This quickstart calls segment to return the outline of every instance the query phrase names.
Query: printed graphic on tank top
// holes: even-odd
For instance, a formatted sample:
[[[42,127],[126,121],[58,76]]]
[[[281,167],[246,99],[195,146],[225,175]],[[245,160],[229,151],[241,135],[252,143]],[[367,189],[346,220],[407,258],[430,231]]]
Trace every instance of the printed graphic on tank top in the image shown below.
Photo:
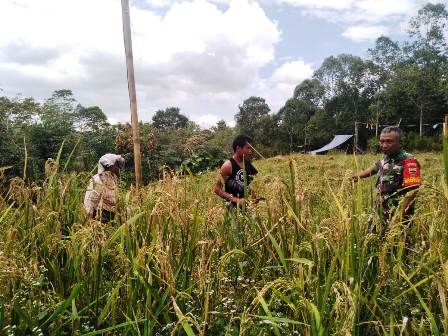
[[[244,163],[245,170],[241,167],[238,164],[232,157],[230,159],[232,166],[232,172],[228,177],[225,182],[225,191],[229,193],[235,197],[242,198],[245,196],[244,191],[245,180],[245,176],[247,176],[247,180],[246,187],[252,182],[253,178],[258,172],[249,160],[245,160],[245,165]]]

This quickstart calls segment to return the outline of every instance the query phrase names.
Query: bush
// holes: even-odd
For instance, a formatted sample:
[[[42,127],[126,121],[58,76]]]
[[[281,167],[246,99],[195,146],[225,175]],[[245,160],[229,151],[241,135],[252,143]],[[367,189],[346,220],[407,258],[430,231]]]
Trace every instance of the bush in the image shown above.
[[[442,150],[442,139],[441,135],[438,135],[430,137],[425,136],[421,137],[417,134],[413,132],[405,134],[402,139],[402,145],[405,150],[412,151],[438,151]],[[369,139],[367,143],[367,151],[369,152],[376,153],[380,152],[379,143],[379,139],[376,137]]]
[[[372,153],[376,153],[380,152],[379,144],[379,140],[378,137],[375,137],[368,139],[367,144],[367,151]]]
[[[405,134],[402,141],[404,148],[411,151],[413,150],[422,151],[439,151],[442,149],[442,145],[441,136],[439,135],[434,136],[430,137],[424,137],[426,136],[420,137],[417,133],[412,132]]]

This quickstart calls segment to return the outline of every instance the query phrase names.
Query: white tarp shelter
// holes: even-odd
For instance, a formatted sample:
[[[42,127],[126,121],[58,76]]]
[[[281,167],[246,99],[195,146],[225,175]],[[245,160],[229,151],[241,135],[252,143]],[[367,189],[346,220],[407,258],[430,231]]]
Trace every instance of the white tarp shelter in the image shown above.
[[[336,148],[344,143],[354,136],[352,135],[335,135],[331,142],[321,148],[310,152],[310,154],[314,155],[318,153],[325,152],[332,149]]]

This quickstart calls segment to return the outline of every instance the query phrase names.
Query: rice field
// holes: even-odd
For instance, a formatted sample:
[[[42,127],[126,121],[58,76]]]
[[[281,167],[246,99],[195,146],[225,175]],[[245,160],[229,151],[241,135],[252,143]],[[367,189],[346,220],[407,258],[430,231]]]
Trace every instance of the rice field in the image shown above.
[[[68,173],[57,161],[48,163],[43,185],[28,184],[19,177],[8,183],[2,180],[5,192],[0,198],[0,334],[5,335],[430,335],[448,335],[448,188],[443,179],[442,154],[424,153],[417,156],[422,166],[424,184],[420,190],[416,212],[411,225],[405,225],[397,218],[384,228],[375,209],[376,195],[373,177],[357,183],[348,180],[351,173],[374,163],[380,155],[351,156],[336,154],[314,157],[303,155],[276,157],[254,163],[260,172],[251,188],[267,200],[231,212],[212,191],[216,172],[190,176],[167,172],[160,181],[139,189],[120,188],[117,221],[106,225],[88,221],[82,203],[89,173]]]

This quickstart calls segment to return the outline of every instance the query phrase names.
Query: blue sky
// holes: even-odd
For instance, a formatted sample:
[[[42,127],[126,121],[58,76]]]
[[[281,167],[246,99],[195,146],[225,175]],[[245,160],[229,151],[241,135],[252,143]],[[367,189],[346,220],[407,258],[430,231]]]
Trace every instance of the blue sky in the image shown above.
[[[222,118],[231,124],[241,102],[252,95],[264,97],[274,113],[291,96],[295,86],[312,75],[326,57],[343,53],[365,56],[368,48],[373,46],[376,38],[383,34],[400,41],[406,39],[406,23],[426,1],[416,0],[191,0],[187,1],[167,0],[130,0],[139,118],[148,122],[156,110],[177,105],[184,114],[204,127],[210,127]],[[0,5],[0,94],[32,96],[39,100],[46,98],[56,89],[71,89],[80,103],[86,106],[99,105],[112,122],[129,121],[129,107],[122,35],[120,0],[1,0]]]

